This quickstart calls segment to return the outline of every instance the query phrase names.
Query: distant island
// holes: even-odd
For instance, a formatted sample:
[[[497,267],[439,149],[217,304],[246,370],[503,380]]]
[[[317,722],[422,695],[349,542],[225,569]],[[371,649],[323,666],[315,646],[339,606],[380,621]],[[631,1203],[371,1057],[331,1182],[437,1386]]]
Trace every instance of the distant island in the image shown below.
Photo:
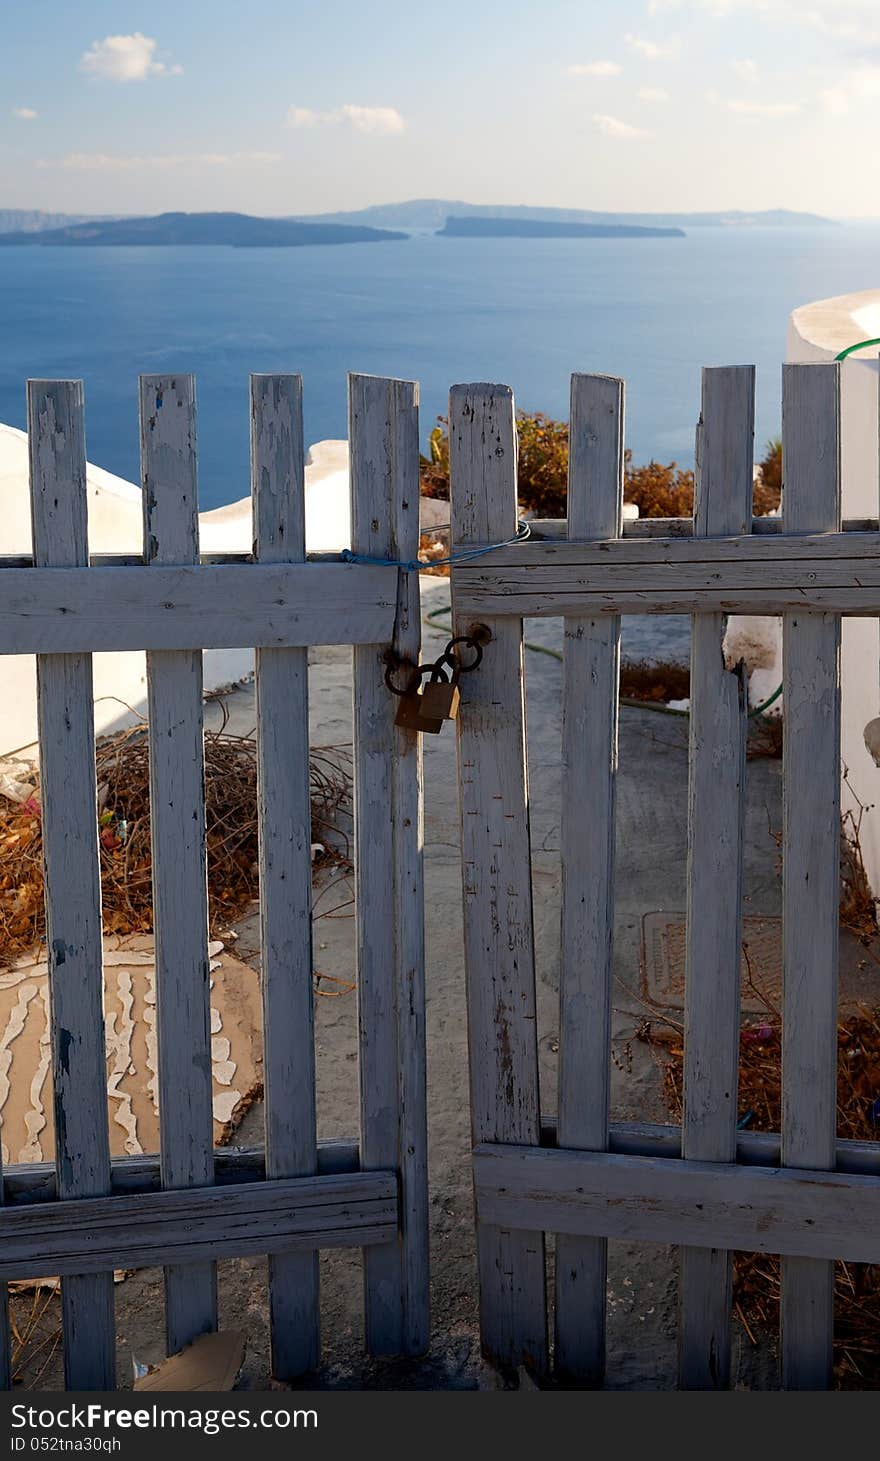
[[[378,227],[442,230],[448,217],[486,217],[549,222],[677,228],[718,227],[799,227],[836,226],[835,221],[817,214],[778,209],[752,211],[728,210],[693,212],[620,212],[522,205],[472,204],[457,200],[439,199],[414,199],[395,203],[376,205],[349,212],[342,211],[317,215],[297,215],[305,221],[347,224],[366,224]]]
[[[812,228],[837,226],[834,220],[815,214],[779,209],[753,211],[727,210],[687,213],[623,213],[522,205],[480,205],[445,199],[416,199],[395,203],[374,205],[353,211],[268,218],[236,213],[164,213],[157,216],[138,216],[65,214],[19,209],[0,209],[0,243],[60,245],[169,244],[216,244],[275,247],[382,241],[404,237],[410,231],[440,233],[449,236],[464,236],[459,227],[463,220],[558,225],[580,225],[590,229],[627,229],[617,237],[638,236],[633,230],[670,233],[706,227],[745,229],[752,227]],[[553,232],[518,231],[518,236],[566,236],[554,227]]]
[[[405,233],[362,226],[263,218],[237,213],[190,213],[174,212],[151,217],[81,222],[58,228],[25,231],[17,230],[0,234],[0,245],[62,246],[67,247],[113,246],[226,245],[236,247],[293,247],[381,242],[406,239]]]
[[[625,224],[599,224],[471,215],[446,217],[444,228],[437,230],[437,236],[444,237],[494,238],[505,237],[538,238],[638,238],[685,237],[684,229],[676,227],[656,227]]]

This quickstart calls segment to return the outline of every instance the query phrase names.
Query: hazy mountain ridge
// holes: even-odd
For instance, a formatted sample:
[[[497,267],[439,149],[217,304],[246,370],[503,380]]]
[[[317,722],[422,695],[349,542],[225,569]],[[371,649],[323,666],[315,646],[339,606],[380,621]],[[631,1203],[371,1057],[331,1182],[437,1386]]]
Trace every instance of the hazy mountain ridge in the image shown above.
[[[177,218],[250,219],[254,224],[291,223],[325,227],[364,228],[395,231],[408,229],[443,231],[448,218],[476,217],[612,227],[671,228],[774,226],[804,227],[837,225],[838,221],[814,214],[783,209],[757,211],[727,210],[686,213],[615,212],[522,205],[481,205],[446,199],[415,199],[394,203],[372,205],[363,209],[315,214],[287,214],[269,218],[230,212],[178,213],[166,212],[158,215],[82,214],[20,209],[0,209],[0,236],[19,234],[21,244],[40,234],[42,243],[65,241],[46,237],[83,226],[116,222],[128,225]]]
[[[85,222],[56,229],[25,232],[14,231],[0,234],[0,245],[60,246],[65,247],[115,246],[223,245],[237,247],[286,247],[381,242],[406,239],[408,234],[363,226],[264,218],[236,213],[166,213],[156,216]]]
[[[10,209],[0,209],[0,233],[11,232],[42,232],[75,225],[86,222],[102,222],[118,218],[118,214],[91,215],[87,214],[71,214],[38,210]]]
[[[451,216],[446,217],[444,227],[436,232],[441,237],[490,238],[512,237],[525,238],[591,238],[618,239],[677,238],[686,236],[683,229],[676,227],[655,227],[626,224],[601,224],[477,215]]]
[[[816,214],[779,209],[753,211],[729,210],[694,212],[617,212],[522,205],[477,205],[456,200],[418,199],[391,204],[373,205],[364,209],[313,215],[295,215],[299,220],[344,223],[358,222],[375,226],[442,230],[448,217],[487,217],[610,226],[632,226],[685,228],[707,226],[836,226],[836,221]]]

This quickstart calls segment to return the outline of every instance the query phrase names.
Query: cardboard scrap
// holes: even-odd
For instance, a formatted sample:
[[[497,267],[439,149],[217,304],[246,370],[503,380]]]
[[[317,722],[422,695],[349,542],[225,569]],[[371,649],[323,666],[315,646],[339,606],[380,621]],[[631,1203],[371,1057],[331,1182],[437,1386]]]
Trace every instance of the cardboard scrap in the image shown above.
[[[177,1354],[168,1358],[133,1383],[134,1391],[209,1392],[227,1391],[233,1388],[244,1361],[247,1337],[243,1330],[204,1334]]]

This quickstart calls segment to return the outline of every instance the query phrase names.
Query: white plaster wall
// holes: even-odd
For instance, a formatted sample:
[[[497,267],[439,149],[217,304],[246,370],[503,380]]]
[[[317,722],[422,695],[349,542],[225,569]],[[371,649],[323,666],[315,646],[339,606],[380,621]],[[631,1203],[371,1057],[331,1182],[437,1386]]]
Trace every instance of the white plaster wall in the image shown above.
[[[331,551],[350,546],[348,460],[347,441],[323,441],[310,448],[306,466],[306,538],[309,551]],[[140,552],[142,548],[142,509],[140,488],[89,463],[87,472],[90,552]],[[146,705],[145,656],[141,653],[97,654],[93,658],[96,731],[102,733],[133,722]],[[26,433],[0,423],[0,501],[4,506],[0,522],[0,555],[31,553],[31,536]],[[32,745],[37,736],[35,666],[33,656],[0,656],[0,756]],[[203,552],[250,551],[252,540],[251,499],[246,499],[199,516],[200,544]],[[217,688],[245,677],[253,668],[253,652],[248,650],[214,650],[204,652],[205,689]]]
[[[866,869],[875,895],[880,897],[880,807],[880,772],[864,744],[864,727],[880,713],[880,623],[875,619],[844,619],[842,627],[841,668],[842,701],[841,752],[847,775],[841,786],[843,811],[866,807],[860,834]],[[844,518],[876,518],[880,513],[880,435],[878,429],[878,384],[880,377],[877,346],[847,358],[841,365],[842,510]],[[864,339],[880,336],[880,289],[813,302],[794,310],[788,323],[786,357],[790,362],[833,361],[842,350]],[[749,698],[752,705],[759,704],[782,679],[781,623],[778,619],[734,618],[729,623],[726,648],[729,659],[743,657],[750,669]]]
[[[876,619],[844,619],[842,626],[841,665],[842,712],[841,729],[841,756],[847,774],[841,788],[842,809],[858,812],[859,804],[869,809],[863,815],[861,840],[866,869],[874,894],[880,896],[880,795],[880,771],[865,746],[864,729],[880,712],[880,622]],[[847,358],[841,365],[841,418],[842,504],[844,517],[877,517],[880,513],[880,435],[878,429],[878,383],[880,375],[877,346]],[[787,354],[789,360],[833,359],[842,350],[860,340],[880,336],[880,291],[868,291],[809,304],[794,312],[789,322]]]

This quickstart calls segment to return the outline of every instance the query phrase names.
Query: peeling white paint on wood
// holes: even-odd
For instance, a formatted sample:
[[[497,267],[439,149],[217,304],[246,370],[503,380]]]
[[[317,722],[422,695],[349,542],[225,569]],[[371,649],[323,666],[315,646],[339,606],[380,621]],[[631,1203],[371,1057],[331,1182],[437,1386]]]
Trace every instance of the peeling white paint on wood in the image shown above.
[[[266,1169],[270,1179],[314,1174],[317,1160],[312,953],[311,828],[309,765],[308,659],[305,648],[258,649],[255,658],[257,717],[261,956],[263,1000]],[[250,382],[252,490],[255,558],[262,563],[303,561],[305,554],[305,497],[301,377],[253,375]],[[318,1366],[320,1359],[319,1255],[318,1251],[278,1254],[268,1262],[272,1374],[278,1380],[291,1380]],[[319,598],[314,609],[322,612],[326,603]]]
[[[619,1155],[652,1157],[675,1161],[681,1157],[681,1130],[679,1126],[638,1122],[609,1124],[608,1151]],[[54,1166],[51,1162],[10,1167],[6,1181],[6,1200],[11,1207],[56,1200],[57,1192]],[[215,1154],[216,1183],[221,1186],[233,1186],[264,1179],[264,1153],[262,1147],[220,1148]],[[122,1194],[157,1191],[161,1188],[157,1155],[118,1158],[111,1162],[112,1192]],[[836,1172],[880,1178],[880,1142],[838,1140]],[[746,1167],[778,1168],[780,1161],[780,1134],[740,1131],[737,1140],[737,1162]],[[318,1174],[326,1175],[359,1171],[358,1143],[350,1138],[318,1142]],[[553,1148],[556,1130],[555,1122],[549,1118],[542,1121],[542,1142],[545,1147]]]
[[[24,1029],[30,1004],[38,992],[35,985],[26,985],[19,990],[17,1002],[11,1011],[7,1025],[0,1040],[0,1111],[5,1106],[11,1087],[9,1075],[13,1057],[13,1043],[21,1034]],[[10,1151],[7,1142],[8,1130],[4,1135],[2,1150],[2,1162],[6,1166],[10,1160]],[[18,1162],[25,1160],[19,1151],[16,1158]]]
[[[836,533],[823,536],[743,536],[625,539],[598,544],[532,540],[502,548],[471,563],[457,564],[452,571],[453,586],[462,612],[477,617],[483,614],[542,617],[571,613],[603,613],[670,614],[725,612],[762,615],[797,609],[858,615],[880,614],[880,534]]]
[[[149,650],[147,654],[154,923],[156,957],[159,1113],[163,1185],[168,1188],[209,1186],[213,1181],[212,1101],[210,1062],[208,920],[207,904],[201,650]],[[193,564],[198,560],[194,381],[191,376],[143,377],[139,384],[145,563],[165,565]],[[166,1345],[170,1355],[217,1324],[216,1272],[213,1263],[203,1262],[183,1268],[166,1266]]]
[[[560,1145],[597,1150],[606,1148],[608,1136],[610,1037],[613,968],[615,804],[620,641],[620,616],[569,616],[564,619],[563,784],[561,819],[562,916],[560,991],[558,1127]],[[624,459],[624,384],[614,377],[574,375],[571,385],[568,527],[572,539],[614,539],[621,527]],[[556,1236],[555,1365],[561,1376],[581,1384],[599,1385],[604,1374],[607,1252],[605,1239]]]
[[[538,1143],[540,1134],[534,954],[525,736],[522,621],[496,618],[479,614],[492,636],[478,673],[463,677],[457,722],[472,1126],[475,1141]],[[508,386],[487,384],[452,387],[449,406],[451,501],[454,550],[511,538],[517,530],[516,455],[513,393]],[[544,1232],[520,1232],[481,1223],[477,1232],[483,1355],[499,1367],[546,1369],[548,1359]],[[467,634],[474,619],[462,605],[453,576],[453,601],[456,634]]]
[[[783,932],[782,1162],[787,1166],[828,1170],[834,1167],[837,1113],[837,1038],[840,872],[840,621],[831,613],[792,612],[784,618]],[[838,364],[786,365],[783,370],[784,525],[788,533],[836,532],[840,525],[840,368]],[[826,1389],[831,1383],[833,1323],[833,1265],[811,1258],[785,1258],[782,1268],[780,1336],[783,1383],[789,1389]]]
[[[162,565],[156,560],[148,576],[141,567],[125,566],[55,569],[0,568],[0,654],[28,654],[38,650],[55,652],[306,646],[318,644],[376,643],[391,637],[396,607],[396,572],[391,568],[343,563]]]
[[[213,1258],[337,1247],[394,1243],[397,1226],[397,1188],[393,1172],[346,1174],[249,1183],[241,1186],[169,1191],[82,1201],[70,1200],[17,1208],[0,1208],[0,1279],[46,1274],[101,1273],[106,1267],[140,1268],[170,1259],[179,1272],[182,1264],[202,1271]]]
[[[38,1159],[43,1155],[39,1139],[47,1124],[46,1114],[41,1095],[51,1061],[50,1037],[51,1013],[48,986],[40,990],[40,999],[45,1015],[44,1029],[40,1039],[39,1058],[30,1085],[30,1108],[25,1114],[25,1124],[27,1135],[27,1144],[19,1151],[19,1161],[26,1162]]]
[[[100,1197],[110,1191],[110,1162],[105,1080],[101,919],[91,654],[38,654],[37,679],[44,868],[51,1009],[51,1034],[58,1187],[61,1198]],[[34,563],[43,568],[69,567],[88,563],[85,446],[82,381],[29,381],[27,393]],[[112,1274],[72,1275],[62,1286],[65,1380],[69,1389],[112,1389],[116,1378]]]
[[[386,644],[354,648],[355,869],[360,1050],[361,1148],[364,1168],[397,1168],[401,1184],[402,1235],[394,1248],[368,1250],[364,1256],[366,1335],[371,1354],[423,1353],[429,1342],[426,1096],[425,1088],[422,761],[421,737],[394,725],[397,703],[384,684]],[[353,374],[349,378],[349,421],[353,550],[358,553],[407,561],[417,558],[419,541],[418,388],[414,383]],[[392,651],[412,663],[418,662],[421,630],[418,575],[399,572]]]
[[[723,656],[724,616],[711,613],[692,617],[689,770],[685,1020],[682,1152],[687,1159],[735,1161],[740,1022],[740,983],[747,687],[742,665],[729,670]],[[752,510],[755,370],[745,366],[704,370],[695,475],[695,536],[741,535],[748,530]],[[685,1390],[727,1389],[730,1376],[732,1293],[732,1255],[715,1244],[707,1248],[680,1248],[679,1384]]]
[[[104,935],[104,1011],[111,1156],[159,1151],[158,1107],[156,1094],[155,984],[153,941],[150,935]],[[6,1160],[18,1163],[44,1161],[55,1154],[49,1067],[48,967],[44,949],[41,958],[26,957],[0,978],[0,1115]],[[226,1138],[225,1125],[237,1115],[236,1109],[262,1082],[262,1026],[257,973],[224,952],[220,958],[211,960],[211,1060],[215,1146]],[[215,941],[209,947],[222,950],[222,945]]]
[[[823,1260],[837,1257],[854,1262],[876,1262],[880,1256],[880,1178],[784,1168],[742,1167],[726,1164],[498,1145],[477,1146],[474,1157],[476,1207],[484,1222],[576,1234],[600,1234],[627,1242],[677,1243],[789,1255],[819,1254]]]

